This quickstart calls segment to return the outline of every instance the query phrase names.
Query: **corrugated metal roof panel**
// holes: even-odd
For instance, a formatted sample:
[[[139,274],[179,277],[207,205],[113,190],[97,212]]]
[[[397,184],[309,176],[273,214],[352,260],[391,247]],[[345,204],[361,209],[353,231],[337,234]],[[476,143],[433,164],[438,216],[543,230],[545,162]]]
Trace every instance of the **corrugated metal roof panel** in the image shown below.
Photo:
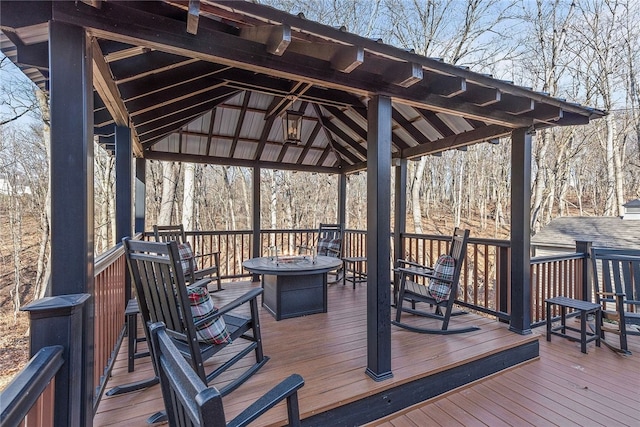
[[[235,149],[234,158],[252,160],[255,155],[256,144],[243,141],[239,140],[237,144]]]
[[[231,140],[226,138],[213,137],[211,141],[210,154],[215,157],[224,157],[228,156],[231,144]]]
[[[247,111],[245,115],[244,122],[242,126],[240,134],[240,138],[256,140],[260,138],[264,124],[265,126],[264,114],[256,112],[251,111]]]
[[[205,137],[190,135],[182,134],[182,152],[186,154],[201,155],[205,155],[207,138]]]

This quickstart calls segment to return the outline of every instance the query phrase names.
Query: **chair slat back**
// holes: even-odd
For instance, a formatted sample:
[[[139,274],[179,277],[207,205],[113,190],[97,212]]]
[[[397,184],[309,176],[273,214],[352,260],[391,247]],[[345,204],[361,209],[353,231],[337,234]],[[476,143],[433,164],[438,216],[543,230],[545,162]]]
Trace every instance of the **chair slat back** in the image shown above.
[[[466,229],[462,229],[455,227],[448,254],[454,258],[455,262],[452,287],[451,288],[451,295],[450,299],[455,300],[458,294],[459,282],[462,269],[466,258],[467,244],[470,231]]]
[[[207,387],[200,377],[186,362],[184,358],[171,339],[162,323],[154,323],[150,327],[153,356],[159,372],[161,387],[169,424],[173,426],[221,427],[226,426],[226,422],[221,395],[215,387]]]
[[[340,244],[340,248],[338,250],[339,254],[338,258],[343,256],[344,239],[344,223],[336,224],[320,223],[319,226],[318,236],[318,240],[322,239],[339,240]]]
[[[591,248],[591,254],[593,273],[594,292],[596,293],[596,301],[600,302],[597,292],[616,292],[625,294],[624,300],[625,304],[636,305],[640,305],[640,250],[612,248]],[[614,298],[606,298],[603,300],[613,302]]]
[[[164,242],[175,241],[179,244],[186,243],[186,234],[182,223],[178,225],[167,225],[163,226],[155,225],[153,226],[154,232],[155,242]]]
[[[141,314],[146,325],[157,322],[161,322],[165,324],[169,334],[185,342],[190,351],[189,357],[201,377],[205,378],[202,357],[199,347],[190,307],[186,286],[176,241],[171,241],[166,243],[138,241],[125,238],[124,243],[130,273],[136,289]]]

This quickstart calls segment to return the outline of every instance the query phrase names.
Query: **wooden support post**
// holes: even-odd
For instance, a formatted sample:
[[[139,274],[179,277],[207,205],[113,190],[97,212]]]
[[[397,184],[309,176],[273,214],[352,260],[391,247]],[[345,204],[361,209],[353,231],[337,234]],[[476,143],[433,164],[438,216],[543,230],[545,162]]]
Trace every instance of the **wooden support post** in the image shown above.
[[[132,232],[132,150],[131,131],[129,127],[119,126],[115,126],[116,188],[115,200],[116,210],[116,231],[115,242],[118,243],[125,237],[131,237]],[[131,288],[130,275],[125,273],[125,292],[123,304],[125,308],[132,295]]]
[[[390,277],[390,194],[391,150],[391,98],[384,96],[376,95],[368,102],[368,125],[367,142],[368,148],[367,171],[367,260],[368,264],[367,287],[367,374],[376,381],[381,381],[392,377],[391,366]]]
[[[576,253],[583,253],[585,256],[582,261],[581,276],[582,274],[582,281],[580,289],[581,295],[576,295],[576,299],[592,302],[596,299],[591,294],[592,286],[591,288],[593,273],[592,263],[590,255],[592,244],[592,242],[580,241],[576,241]]]
[[[407,173],[407,159],[395,159],[395,200],[394,205],[395,213],[394,217],[393,254],[394,265],[396,265],[398,259],[403,259],[405,254],[403,236],[406,231],[406,201]],[[394,277],[394,305],[397,303],[396,298],[397,293],[398,277]]]
[[[252,232],[253,238],[252,252],[251,257],[261,257],[261,212],[260,208],[261,204],[261,199],[260,195],[261,191],[261,168],[257,166],[253,168],[253,198],[252,202],[253,218]],[[258,282],[260,279],[258,274],[252,274],[252,282]]]
[[[135,233],[143,233],[145,230],[145,212],[146,204],[145,200],[146,196],[146,160],[143,158],[136,158],[135,179]]]
[[[497,248],[498,266],[498,278],[497,283],[498,287],[499,303],[498,311],[502,313],[509,313],[508,307],[509,301],[509,282],[510,278],[509,273],[509,248],[501,246]],[[501,318],[498,320],[507,322]]]
[[[511,315],[510,330],[524,335],[531,333],[531,309],[530,268],[530,231],[531,171],[531,136],[527,129],[522,128],[512,131],[511,206]]]
[[[81,332],[83,328],[83,306],[90,297],[88,293],[41,298],[21,308],[21,310],[29,312],[30,320],[30,357],[34,356],[41,348],[54,345],[60,345],[64,348],[63,353],[64,363],[55,378],[54,409],[53,426],[69,426],[92,425],[81,423],[83,408],[82,390],[83,352],[83,344]]]
[[[60,23],[54,20],[49,22],[49,54],[51,130],[50,136],[51,228],[51,292],[53,296],[83,293],[94,294],[94,205],[93,188],[94,182],[92,53],[83,27]],[[73,332],[82,337],[83,349],[83,361],[77,366],[82,372],[82,383],[80,389],[80,401],[83,407],[79,425],[91,425],[93,418],[92,404],[94,397],[93,370],[94,327],[93,322],[93,297],[84,306],[83,327]],[[53,2],[54,13],[59,3]],[[76,425],[64,423],[60,425]]]
[[[338,201],[337,224],[346,224],[346,190],[347,178],[345,174],[340,174],[338,178]]]

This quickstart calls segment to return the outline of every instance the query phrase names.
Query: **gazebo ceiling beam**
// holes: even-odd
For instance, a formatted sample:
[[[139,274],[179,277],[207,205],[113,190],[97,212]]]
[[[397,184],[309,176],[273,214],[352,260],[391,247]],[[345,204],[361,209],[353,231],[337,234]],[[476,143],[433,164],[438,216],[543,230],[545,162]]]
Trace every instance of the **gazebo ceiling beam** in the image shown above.
[[[338,45],[336,44],[324,43],[293,42],[289,47],[289,51],[297,53],[306,56],[312,57],[330,63],[332,69],[344,73],[350,73],[363,63],[365,58],[364,49],[358,46]]]
[[[107,63],[104,60],[104,56],[96,40],[92,38],[91,42],[93,71],[93,84],[94,88],[99,95],[114,121],[116,126],[130,127],[133,153],[137,156],[142,156],[142,148],[139,136],[135,128],[131,125],[131,121],[127,109],[124,104],[116,84],[113,80]]]
[[[147,150],[144,157],[149,160],[170,161],[177,161],[193,163],[210,164],[245,167],[249,168],[258,167],[266,169],[283,170],[299,170],[300,166],[296,164],[281,163],[262,161],[255,161],[244,159],[231,159],[224,157],[204,156],[200,155],[167,153]],[[312,165],[304,165],[305,171],[323,173],[342,173],[340,167],[332,167]]]
[[[186,36],[180,29],[185,24],[118,4],[105,3],[99,13],[86,5],[63,2],[54,2],[54,19],[87,27],[95,36],[140,45],[231,66],[245,67],[261,73],[283,78],[304,80],[312,83],[348,91],[366,96],[376,93],[392,96],[397,101],[427,106],[431,109],[458,115],[463,115],[513,127],[527,126],[533,124],[530,119],[517,118],[497,111],[459,102],[454,102],[441,96],[414,90],[415,86],[405,89],[388,82],[380,81],[379,76],[358,73],[357,69],[351,73],[327,72],[326,62],[288,51],[280,57],[267,53],[263,45],[222,32],[201,28],[196,36]],[[210,43],[215,39],[219,43]],[[240,6],[245,2],[237,2]]]
[[[158,118],[151,121],[143,125],[136,124],[136,127],[141,137],[149,132],[159,128],[164,128],[173,124],[181,122],[186,117],[197,117],[197,116],[205,113],[223,102],[236,95],[235,90],[234,92],[221,94],[204,102],[196,103],[190,105],[186,103],[187,107],[182,109],[172,111],[164,115],[159,115]]]
[[[244,91],[244,97],[239,116],[236,124],[236,128],[234,134],[230,149],[229,150],[229,157],[233,159],[235,152],[240,135],[242,127],[244,123],[244,119],[246,115],[249,102],[252,92],[248,91]]]
[[[191,34],[197,34],[198,28],[199,19],[200,11],[200,0],[189,0],[188,8],[187,21],[186,31]]]
[[[424,68],[441,74],[458,76],[477,84],[495,88],[505,93],[520,97],[531,98],[536,101],[557,106],[580,115],[585,115],[590,109],[576,105],[568,109],[563,101],[542,93],[533,92],[526,88],[518,86],[508,82],[501,82],[488,75],[479,74],[455,65],[425,57],[408,50],[402,50],[388,44],[380,43],[375,40],[368,40],[357,35],[326,26],[317,22],[307,20],[303,17],[292,15],[274,8],[266,8],[252,2],[232,2],[223,4],[207,4],[202,6],[214,14],[218,11],[232,11],[236,13],[242,13],[246,16],[260,16],[262,20],[289,25],[293,28],[304,28],[306,33],[311,33],[323,38],[350,45],[361,45],[367,51],[374,52],[378,55],[396,59],[400,61],[421,63]]]
[[[399,126],[403,129],[419,144],[430,142],[429,138],[416,128],[413,123],[406,119],[400,112],[393,108],[392,113],[392,119]],[[408,147],[401,147],[402,149]]]
[[[504,136],[509,135],[513,129],[507,127],[495,125],[489,125],[481,128],[455,135],[448,136],[438,140],[406,149],[402,150],[401,157],[409,159],[437,153],[453,149],[457,149],[466,146]]]
[[[498,89],[472,84],[468,84],[465,93],[459,95],[458,98],[463,101],[471,103],[481,107],[485,107],[501,101],[501,93]]]
[[[167,70],[157,74],[151,75],[147,75],[139,79],[131,80],[118,85],[120,92],[127,103],[128,102],[153,94],[157,92],[173,89],[179,92],[183,88],[194,87],[193,91],[206,86],[220,85],[226,82],[222,79],[218,78],[217,74],[226,67],[217,66],[214,64],[207,64],[200,61],[196,63],[190,64],[183,67]]]
[[[155,108],[147,109],[146,112],[138,114],[132,116],[132,120],[137,127],[144,126],[168,116],[200,105],[211,104],[210,109],[220,104],[239,92],[237,90],[223,86],[214,88],[205,92],[197,93],[193,96],[189,96],[170,104],[163,104],[159,105]]]
[[[289,46],[291,42],[291,28],[287,25],[263,25],[265,26],[247,27],[240,29],[240,37],[266,46],[266,51],[271,54],[281,56]]]
[[[352,148],[360,157],[358,160],[366,159],[367,155],[367,150],[363,147],[361,143],[355,140],[344,131],[336,124],[326,118],[322,118],[322,122],[325,127],[333,134],[342,140],[347,146]]]
[[[318,121],[314,127],[309,137],[307,142],[304,146],[302,151],[299,156],[296,162],[297,165],[302,165],[309,151],[317,137],[319,133],[322,128],[320,121]],[[321,158],[319,164],[322,164],[324,158]]]
[[[426,121],[436,130],[444,137],[455,135],[454,131],[440,119],[435,112],[423,109],[416,109]]]
[[[392,148],[399,150],[403,149],[408,147],[408,144],[401,139],[398,135],[392,132]],[[368,120],[367,113],[367,109],[365,108],[353,108],[353,112],[354,111],[361,116],[364,120]]]
[[[343,147],[338,143],[335,140],[331,131],[327,128],[326,123],[327,121],[322,112],[322,108],[317,104],[312,104],[313,108],[325,134],[326,139],[329,141],[326,150],[333,150],[339,154],[343,158],[347,158],[351,163],[355,163],[361,160],[351,152]]]
[[[153,110],[165,105],[170,105],[182,100],[195,97],[200,94],[209,92],[224,88],[229,92],[237,92],[237,89],[225,86],[225,83],[214,79],[201,79],[196,81],[184,83],[173,87],[169,87],[164,90],[159,90],[142,97],[136,97],[135,99],[125,101],[127,108],[132,112],[132,118]]]

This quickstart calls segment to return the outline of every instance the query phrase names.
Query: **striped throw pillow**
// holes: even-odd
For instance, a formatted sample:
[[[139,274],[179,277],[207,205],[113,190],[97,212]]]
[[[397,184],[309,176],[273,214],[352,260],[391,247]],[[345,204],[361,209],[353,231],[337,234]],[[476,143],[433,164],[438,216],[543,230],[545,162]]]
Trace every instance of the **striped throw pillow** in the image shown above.
[[[196,261],[191,247],[189,242],[184,242],[186,243],[178,244],[178,248],[182,267],[184,276],[192,274],[192,270],[197,270]]]
[[[224,320],[222,316],[214,320],[202,321],[217,312],[218,308],[214,306],[206,287],[188,287],[188,296],[190,303],[191,312],[195,326],[198,341],[214,344],[220,344],[231,343],[231,338]]]
[[[434,271],[433,275],[436,278],[431,278],[428,288],[429,295],[438,302],[450,299],[449,298],[452,284],[450,282],[453,278],[455,266],[455,262],[454,258],[448,255],[441,255],[436,262],[434,266]],[[449,281],[448,283],[437,279],[445,279]]]

